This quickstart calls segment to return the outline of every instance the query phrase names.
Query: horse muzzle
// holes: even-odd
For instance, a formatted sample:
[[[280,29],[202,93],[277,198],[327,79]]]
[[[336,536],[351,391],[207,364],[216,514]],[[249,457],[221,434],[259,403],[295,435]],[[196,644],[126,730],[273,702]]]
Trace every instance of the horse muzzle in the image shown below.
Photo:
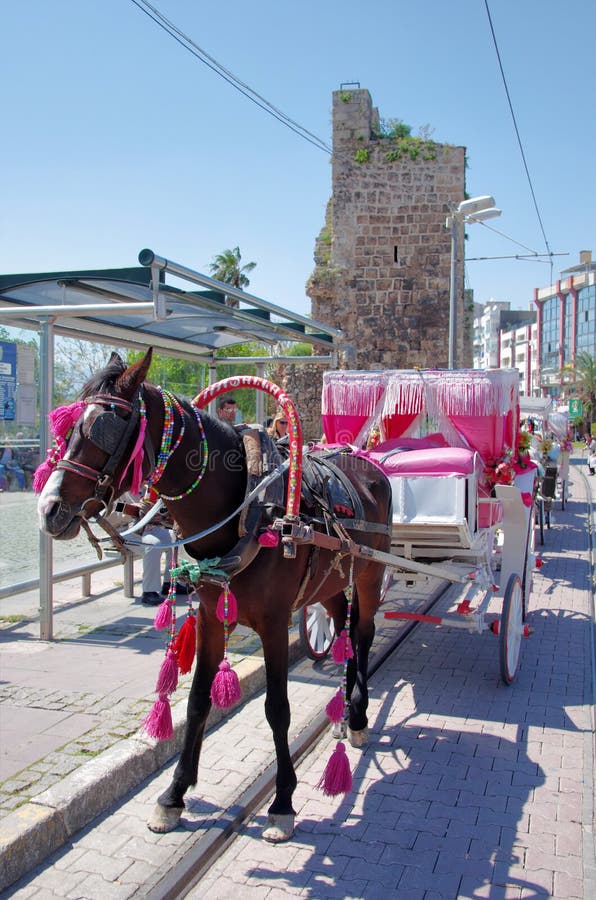
[[[74,506],[64,500],[60,495],[61,473],[54,472],[48,480],[39,498],[37,506],[40,529],[54,538],[61,540],[67,540],[76,537],[80,530],[81,526],[82,509],[80,505]]]

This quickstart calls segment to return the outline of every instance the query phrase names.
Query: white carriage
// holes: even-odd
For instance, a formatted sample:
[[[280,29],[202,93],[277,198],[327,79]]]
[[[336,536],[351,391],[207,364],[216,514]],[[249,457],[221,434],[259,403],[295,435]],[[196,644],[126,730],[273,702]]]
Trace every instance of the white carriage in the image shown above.
[[[393,496],[392,554],[376,554],[400,584],[431,575],[462,586],[456,607],[440,617],[396,612],[387,614],[390,618],[427,619],[479,633],[488,629],[499,635],[501,676],[510,685],[518,669],[522,636],[529,634],[525,619],[535,561],[533,515],[536,467],[527,457],[519,457],[517,444],[520,414],[517,370],[394,370],[374,372],[335,371],[324,374],[322,413],[327,444],[348,444],[383,468],[390,480]],[[503,602],[500,619],[487,611],[496,595]]]

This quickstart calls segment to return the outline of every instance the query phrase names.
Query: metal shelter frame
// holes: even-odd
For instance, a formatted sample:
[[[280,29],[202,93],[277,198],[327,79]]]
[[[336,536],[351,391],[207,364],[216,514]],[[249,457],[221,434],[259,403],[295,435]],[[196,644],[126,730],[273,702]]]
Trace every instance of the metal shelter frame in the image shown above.
[[[337,347],[343,336],[342,332],[195,271],[144,249],[138,255],[140,267],[106,270],[84,270],[53,273],[0,275],[0,324],[35,330],[40,333],[40,442],[42,449],[51,445],[48,417],[53,405],[54,383],[54,338],[61,336],[141,350],[150,345],[169,355],[209,365],[209,383],[216,381],[216,365],[223,363],[235,365],[256,364],[258,374],[263,377],[266,364],[276,361],[303,362],[337,366]],[[40,532],[39,553],[40,639],[53,640],[53,563],[52,538]],[[309,356],[215,357],[216,351],[248,340],[273,346],[283,341],[306,342],[318,348],[318,355]],[[257,419],[262,420],[264,413],[264,394],[257,392]],[[183,283],[181,287],[166,283],[166,275]],[[227,298],[231,298],[236,305],[229,305]],[[189,289],[199,285],[203,290]]]

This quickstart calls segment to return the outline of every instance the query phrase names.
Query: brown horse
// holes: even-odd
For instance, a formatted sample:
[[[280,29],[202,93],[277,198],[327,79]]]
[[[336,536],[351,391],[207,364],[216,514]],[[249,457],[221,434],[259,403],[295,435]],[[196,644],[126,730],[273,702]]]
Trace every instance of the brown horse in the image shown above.
[[[107,366],[85,385],[74,425],[66,436],[63,452],[38,499],[41,527],[55,539],[73,539],[87,521],[111,506],[116,497],[130,489],[134,479],[130,458],[135,454],[145,481],[159,470],[156,486],[183,538],[190,538],[225,520],[242,505],[246,493],[247,473],[243,443],[236,429],[178,399],[168,412],[162,391],[145,380],[151,364],[151,348],[141,360],[129,367],[114,353]],[[364,746],[367,736],[367,663],[375,629],[374,617],[379,605],[384,566],[370,559],[354,558],[348,552],[298,545],[293,558],[285,558],[281,545],[263,548],[254,540],[255,530],[239,542],[238,515],[207,534],[184,544],[188,555],[197,560],[225,558],[238,607],[237,621],[253,629],[261,638],[266,670],[266,716],[273,733],[277,762],[276,788],[264,837],[277,842],[292,836],[295,814],[291,801],[297,783],[288,745],[290,714],[287,690],[288,666],[288,623],[292,610],[320,601],[331,615],[338,635],[347,621],[346,590],[353,567],[353,595],[350,633],[354,654],[347,664],[347,722],[353,746]],[[148,827],[162,833],[176,828],[184,807],[183,795],[196,782],[202,741],[211,702],[210,692],[224,649],[224,627],[215,612],[222,585],[200,580],[199,593],[197,663],[189,698],[182,752],[171,784],[159,799]],[[383,473],[367,461],[340,453],[333,460],[360,497],[362,517],[349,537],[374,550],[390,550],[391,488]],[[159,452],[168,431],[173,452],[166,458]],[[316,529],[325,530],[312,515],[312,503],[308,512]]]

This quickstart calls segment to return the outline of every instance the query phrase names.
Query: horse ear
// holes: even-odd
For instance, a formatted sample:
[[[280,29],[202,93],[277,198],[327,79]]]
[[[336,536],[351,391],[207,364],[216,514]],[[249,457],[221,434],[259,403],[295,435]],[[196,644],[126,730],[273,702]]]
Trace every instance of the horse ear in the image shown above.
[[[124,396],[131,396],[145,379],[148,373],[152,359],[153,348],[150,347],[143,358],[129,366],[117,380],[116,385],[120,390]]]
[[[112,351],[108,363],[108,367],[117,362],[121,364],[123,368],[126,368],[126,364],[120,355],[116,351]]]

